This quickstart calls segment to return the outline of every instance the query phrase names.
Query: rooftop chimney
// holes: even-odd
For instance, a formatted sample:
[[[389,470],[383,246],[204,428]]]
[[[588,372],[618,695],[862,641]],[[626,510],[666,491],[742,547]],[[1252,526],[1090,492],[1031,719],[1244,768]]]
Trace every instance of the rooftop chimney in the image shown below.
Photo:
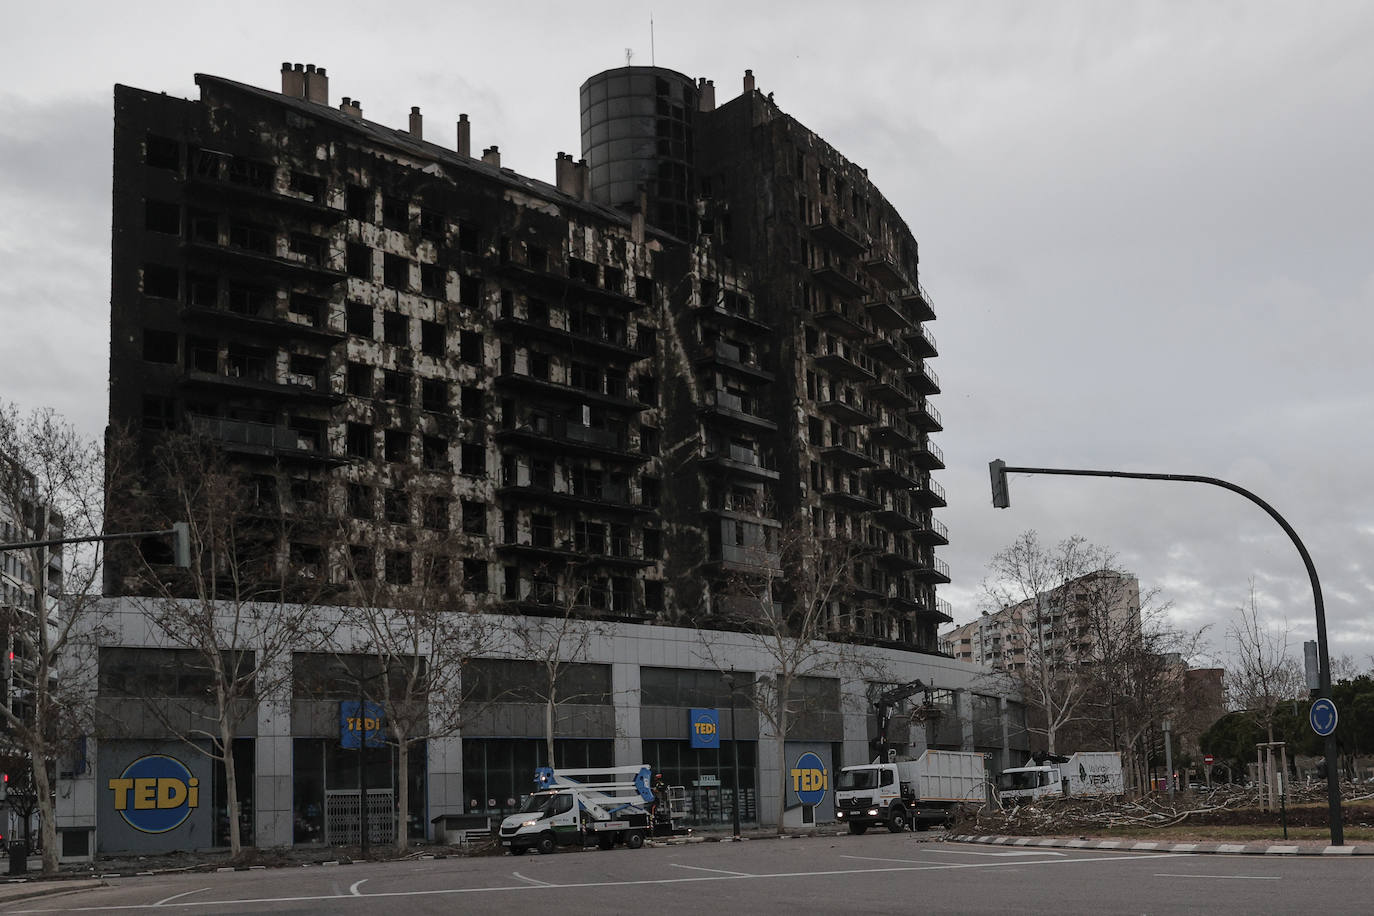
[[[755,91],[755,80],[752,69],[746,69],[743,81],[743,90],[746,94]]]
[[[498,146],[494,145],[483,150],[482,161],[498,168],[500,167],[500,155]]]
[[[362,116],[362,112],[360,100],[343,97],[339,107],[341,112],[349,116],[360,119]]]
[[[412,106],[409,118],[409,133],[417,140],[423,139],[422,118],[419,106]]]
[[[584,179],[583,170],[570,154],[558,152],[556,162],[556,185],[560,191],[580,200],[584,198],[584,189],[582,183]]]
[[[698,110],[704,112],[712,111],[716,108],[714,82],[704,78],[700,78],[698,86]]]
[[[591,201],[590,169],[585,158],[577,161],[577,168],[579,175],[580,188],[581,192],[580,196],[583,201]]]
[[[297,63],[294,67],[290,62],[283,62],[281,73],[282,87],[281,91],[283,95],[292,98],[303,98],[305,93],[304,86],[304,72],[303,65]]]
[[[307,64],[305,68],[304,80],[305,86],[305,98],[309,101],[325,105],[329,105],[328,90],[328,79],[324,68],[317,68],[312,64]]]
[[[457,123],[457,152],[461,155],[471,157],[470,129],[470,125],[467,114],[461,113]]]

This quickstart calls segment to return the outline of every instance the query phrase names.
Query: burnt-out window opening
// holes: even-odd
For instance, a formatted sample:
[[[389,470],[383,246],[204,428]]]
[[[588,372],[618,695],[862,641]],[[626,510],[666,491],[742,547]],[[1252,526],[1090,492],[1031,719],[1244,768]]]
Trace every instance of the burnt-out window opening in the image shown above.
[[[365,244],[353,242],[348,242],[346,249],[346,271],[349,276],[367,280],[373,280],[373,250]]]
[[[485,594],[488,590],[488,569],[485,560],[466,557],[463,561],[463,583],[466,590],[471,593],[478,594]]]
[[[472,309],[480,306],[482,298],[482,278],[466,275],[460,275],[459,282],[460,303]]]
[[[349,334],[370,338],[374,337],[374,315],[372,306],[363,303],[350,301],[346,305],[346,329]]]
[[[531,544],[536,547],[547,548],[552,548],[554,544],[554,521],[552,515],[542,514],[531,514]]]
[[[645,528],[643,532],[643,554],[646,559],[659,559],[662,555],[662,534],[661,530],[654,528]]]
[[[288,301],[288,310],[291,315],[304,319],[311,326],[318,327],[324,324],[327,305],[326,300],[320,297],[298,292],[291,292]]]
[[[149,133],[145,141],[145,164],[150,167],[175,171],[180,171],[180,145],[177,140]]]
[[[375,445],[375,437],[373,428],[367,425],[351,422],[347,424],[345,441],[347,456],[368,459],[373,457]]]
[[[389,584],[405,586],[411,585],[413,581],[413,554],[407,550],[388,550],[385,556],[385,579]]]
[[[445,413],[449,410],[448,396],[448,383],[443,379],[421,378],[421,408],[427,411]]]
[[[426,355],[437,357],[443,357],[445,348],[446,331],[443,324],[426,320],[421,320],[421,352]]]
[[[533,270],[542,272],[548,270],[549,264],[549,259],[548,250],[544,247],[531,244],[527,244],[526,249],[526,260],[527,266]]]
[[[465,419],[477,421],[482,419],[484,415],[484,394],[480,388],[473,386],[462,386],[460,393],[460,414]]]
[[[270,228],[249,222],[233,221],[229,227],[229,242],[231,246],[250,252],[266,255],[276,255],[275,234]]]
[[[449,442],[445,437],[422,435],[422,467],[431,470],[448,470],[451,466],[449,454]]]
[[[375,518],[374,501],[375,496],[374,488],[368,485],[359,483],[349,483],[347,489],[347,500],[349,513],[352,518],[368,520]]]
[[[645,579],[643,583],[644,600],[645,610],[652,612],[662,612],[664,608],[664,585],[662,581]]]
[[[446,221],[444,215],[439,211],[428,208],[422,208],[420,212],[420,232],[423,237],[442,244],[445,240],[446,234]]]
[[[321,202],[325,186],[324,181],[320,177],[292,169],[290,175],[288,188],[294,193],[315,202]]]
[[[424,583],[428,586],[435,587],[447,587],[451,581],[451,558],[444,554],[430,554],[422,558]]]
[[[460,361],[475,365],[482,365],[484,361],[483,356],[483,335],[477,331],[463,330],[460,336]]]
[[[545,457],[535,457],[531,459],[529,481],[531,487],[547,490],[553,490],[553,460]]]
[[[186,342],[186,358],[188,368],[203,372],[214,373],[218,371],[219,354],[217,341],[213,339],[193,336],[188,336]]]
[[[181,215],[179,206],[174,203],[151,199],[147,199],[145,203],[145,227],[148,231],[176,236],[181,234]]]
[[[186,279],[187,287],[187,295],[186,300],[188,305],[207,308],[213,308],[218,307],[218,278],[213,275],[201,274],[188,271]]]
[[[660,431],[656,428],[648,426],[641,426],[640,431],[640,451],[646,455],[658,455],[660,448]]]
[[[382,394],[383,398],[404,406],[410,404],[412,375],[395,370],[383,370],[383,383]]]
[[[450,528],[450,500],[446,497],[435,495],[429,495],[424,498],[422,509],[423,523],[426,528],[443,531]]]
[[[255,160],[242,156],[232,156],[229,161],[226,176],[229,181],[263,190],[272,190],[275,180],[275,168],[272,163]]]
[[[437,298],[446,298],[446,271],[438,264],[421,263],[419,268],[420,276],[420,285],[421,291],[424,295]]]
[[[409,208],[407,199],[383,193],[382,198],[382,219],[384,227],[404,232],[409,230]]]
[[[362,582],[371,582],[375,577],[375,554],[370,546],[351,545],[349,549],[349,565],[348,574],[351,579]]]
[[[480,233],[477,225],[471,222],[465,221],[458,226],[458,244],[461,251],[475,254],[480,252]]]
[[[305,263],[318,266],[327,266],[329,249],[327,240],[307,233],[294,232],[289,235],[289,251],[294,254]]]
[[[408,431],[402,430],[385,430],[384,435],[384,457],[387,462],[403,463],[409,460],[410,450],[410,435]]]
[[[651,376],[642,376],[638,381],[638,386],[637,399],[642,403],[648,405],[655,406],[659,404],[657,383],[655,378]]]
[[[345,195],[346,213],[349,218],[371,223],[375,216],[372,190],[350,183],[346,188]]]
[[[641,502],[644,507],[657,508],[660,504],[661,481],[656,477],[646,475],[641,478],[640,484],[641,488]]]
[[[169,364],[175,364],[178,358],[177,345],[177,334],[174,332],[145,328],[143,332],[143,360],[150,362]]]
[[[409,272],[410,261],[402,256],[387,253],[384,254],[383,265],[384,269],[383,278],[384,285],[391,288],[406,290],[410,289]]]
[[[171,398],[152,395],[144,395],[142,401],[142,428],[153,430],[170,430],[175,428],[175,405]]]
[[[463,474],[471,476],[486,477],[486,453],[484,443],[464,443],[461,448],[461,470]]]
[[[465,534],[486,534],[486,524],[487,508],[486,504],[479,501],[463,500],[461,504],[462,520],[462,529]]]
[[[383,313],[383,338],[385,343],[397,346],[408,347],[410,344],[409,327],[410,319],[397,312],[387,311]]]
[[[272,288],[234,281],[227,285],[226,295],[228,310],[243,315],[264,318],[271,318],[275,310],[277,291]]]
[[[143,277],[143,292],[145,296],[170,299],[177,299],[179,295],[179,275],[176,268],[157,264],[145,264],[142,271]]]
[[[408,492],[398,489],[386,489],[383,496],[384,508],[384,518],[387,523],[406,525],[410,524],[410,502]]]

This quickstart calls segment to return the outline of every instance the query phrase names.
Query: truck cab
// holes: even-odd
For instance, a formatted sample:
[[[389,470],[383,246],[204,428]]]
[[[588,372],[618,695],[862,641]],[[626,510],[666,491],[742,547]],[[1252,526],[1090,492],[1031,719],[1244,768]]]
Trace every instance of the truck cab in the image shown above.
[[[835,792],[836,819],[849,824],[850,833],[863,834],[870,826],[885,824],[891,832],[900,832],[908,823],[901,782],[895,764],[869,764],[842,768],[837,777]]]
[[[1032,802],[1049,795],[1062,795],[1061,781],[1058,768],[1053,766],[1031,766],[1005,769],[997,778],[998,797],[1005,803],[1023,803]]]

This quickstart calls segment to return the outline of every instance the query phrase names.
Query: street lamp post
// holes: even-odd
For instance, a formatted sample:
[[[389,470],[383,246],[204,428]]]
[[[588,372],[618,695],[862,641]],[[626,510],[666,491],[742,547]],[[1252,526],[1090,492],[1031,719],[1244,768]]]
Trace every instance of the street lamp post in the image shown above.
[[[1166,779],[1167,791],[1171,802],[1175,792],[1172,761],[1171,740],[1172,722],[1170,718],[1164,718],[1161,723],[1164,741],[1166,764]]]
[[[1331,695],[1331,669],[1323,598],[1319,579],[1312,559],[1304,544],[1287,520],[1259,496],[1231,482],[1209,476],[1053,468],[1011,467],[999,458],[990,462],[993,505],[999,508],[1009,508],[1008,473],[1139,479],[1202,483],[1220,487],[1241,495],[1260,507],[1284,530],[1298,551],[1307,572],[1313,594],[1318,650],[1319,674],[1318,697],[1330,699]],[[1334,730],[1325,736],[1325,748],[1328,765],[1327,789],[1331,846],[1344,846],[1339,779],[1334,763],[1339,757]]]
[[[736,707],[735,692],[736,694],[735,673],[733,667],[730,672],[722,675],[723,679],[730,690],[730,715],[733,779],[732,821],[733,839],[738,842],[741,838],[740,805],[740,780],[738,746],[735,711]]]

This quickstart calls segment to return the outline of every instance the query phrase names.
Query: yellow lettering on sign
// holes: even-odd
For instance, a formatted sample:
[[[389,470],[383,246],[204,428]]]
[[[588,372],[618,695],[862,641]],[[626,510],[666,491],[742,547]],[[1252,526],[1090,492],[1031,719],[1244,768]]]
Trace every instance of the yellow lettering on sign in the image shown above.
[[[162,809],[176,808],[180,806],[187,800],[188,790],[186,785],[181,779],[173,778],[158,778],[157,783],[157,808]]]
[[[191,809],[198,807],[198,778],[192,778],[189,780],[188,805]]]
[[[114,792],[114,806],[116,810],[121,811],[126,810],[128,802],[128,792],[133,788],[134,780],[130,778],[113,778],[108,781],[108,788]]]
[[[811,792],[821,790],[828,790],[828,771],[824,769],[819,770],[813,769],[790,769],[794,792]]]
[[[140,777],[134,779],[134,810],[144,810],[157,809],[157,800],[156,796],[158,779],[154,777]]]

